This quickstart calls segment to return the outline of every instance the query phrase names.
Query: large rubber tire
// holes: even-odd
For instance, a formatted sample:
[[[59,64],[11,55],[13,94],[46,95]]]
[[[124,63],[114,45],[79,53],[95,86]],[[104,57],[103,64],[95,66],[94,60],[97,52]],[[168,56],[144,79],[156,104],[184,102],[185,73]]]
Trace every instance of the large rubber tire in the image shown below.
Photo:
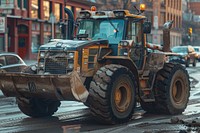
[[[95,119],[100,122],[106,124],[111,124],[122,123],[127,121],[132,118],[132,117],[136,103],[136,93],[137,85],[134,76],[130,70],[124,66],[111,64],[112,65],[107,65],[99,69],[94,76],[92,81],[90,85],[89,94],[89,101],[90,109]]]
[[[58,108],[60,105],[61,104],[60,101],[49,101],[42,99],[30,98],[18,97],[16,98],[18,105],[19,109],[25,114],[32,117],[41,117],[52,116],[58,109]]]
[[[173,63],[169,63],[165,64],[163,69],[162,69],[157,73],[156,80],[154,87],[155,98],[155,102],[147,103],[141,102],[142,108],[146,111],[150,113],[155,113],[170,114],[172,115],[177,114],[181,114],[185,109],[189,100],[190,92],[190,85],[189,76],[187,72],[183,66],[179,64]]]
[[[185,66],[188,67],[189,67],[190,63],[190,59],[188,58],[185,63]]]

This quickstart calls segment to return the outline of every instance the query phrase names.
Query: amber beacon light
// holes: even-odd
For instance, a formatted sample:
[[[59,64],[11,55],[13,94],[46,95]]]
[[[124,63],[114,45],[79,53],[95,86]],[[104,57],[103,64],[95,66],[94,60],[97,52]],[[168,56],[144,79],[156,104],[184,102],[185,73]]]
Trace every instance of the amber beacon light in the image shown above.
[[[143,12],[145,11],[146,7],[146,5],[144,4],[140,4],[140,11]]]
[[[97,11],[96,6],[92,6],[91,9],[91,11],[96,11],[96,9]]]

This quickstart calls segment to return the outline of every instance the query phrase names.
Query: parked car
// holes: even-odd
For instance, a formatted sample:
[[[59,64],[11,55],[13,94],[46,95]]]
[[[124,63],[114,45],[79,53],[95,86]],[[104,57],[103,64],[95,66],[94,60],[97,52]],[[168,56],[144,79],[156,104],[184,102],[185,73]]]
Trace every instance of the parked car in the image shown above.
[[[186,67],[189,67],[189,64],[191,64],[195,67],[196,66],[197,58],[197,54],[192,46],[177,46],[172,48],[172,52],[176,53],[179,55],[170,57],[170,61],[173,62],[178,62],[182,64],[185,64]]]
[[[198,56],[197,57],[197,58],[200,63],[200,46],[193,46],[195,50],[195,52],[196,52]]]
[[[0,53],[0,70],[2,70],[2,69],[6,71],[7,72],[21,72],[25,67],[26,69],[27,65],[25,63],[17,54],[13,53]]]

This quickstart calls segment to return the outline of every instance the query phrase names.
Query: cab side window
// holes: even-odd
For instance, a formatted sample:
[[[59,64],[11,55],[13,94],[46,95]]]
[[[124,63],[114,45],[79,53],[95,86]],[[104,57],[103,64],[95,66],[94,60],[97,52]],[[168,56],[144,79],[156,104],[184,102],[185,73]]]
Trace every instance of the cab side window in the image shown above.
[[[142,29],[141,24],[142,23],[137,22],[139,23],[136,23],[137,28],[136,29],[136,43],[141,44],[142,44],[142,34],[141,27]]]
[[[128,27],[127,39],[130,40],[128,39],[133,40],[134,40],[134,42],[138,44],[142,44],[142,29],[141,31],[142,27],[140,26],[142,26],[141,22],[130,21]]]

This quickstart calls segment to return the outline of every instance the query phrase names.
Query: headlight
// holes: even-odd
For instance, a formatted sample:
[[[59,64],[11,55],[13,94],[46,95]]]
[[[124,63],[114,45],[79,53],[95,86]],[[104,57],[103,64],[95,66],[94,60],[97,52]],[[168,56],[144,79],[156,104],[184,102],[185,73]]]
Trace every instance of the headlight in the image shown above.
[[[45,52],[40,52],[40,58],[44,58],[45,56]]]
[[[37,66],[36,65],[32,65],[31,68],[31,70],[35,72],[37,70]]]
[[[68,60],[68,67],[69,69],[73,69],[74,67],[74,61],[72,60]]]
[[[74,58],[74,53],[68,53],[68,58]]]
[[[74,64],[68,64],[68,68],[71,69],[75,68],[74,67]]]
[[[39,68],[43,68],[44,67],[44,63],[43,62],[39,62],[38,66],[39,64]]]
[[[127,41],[120,41],[120,46],[128,46],[129,44],[129,42]]]

